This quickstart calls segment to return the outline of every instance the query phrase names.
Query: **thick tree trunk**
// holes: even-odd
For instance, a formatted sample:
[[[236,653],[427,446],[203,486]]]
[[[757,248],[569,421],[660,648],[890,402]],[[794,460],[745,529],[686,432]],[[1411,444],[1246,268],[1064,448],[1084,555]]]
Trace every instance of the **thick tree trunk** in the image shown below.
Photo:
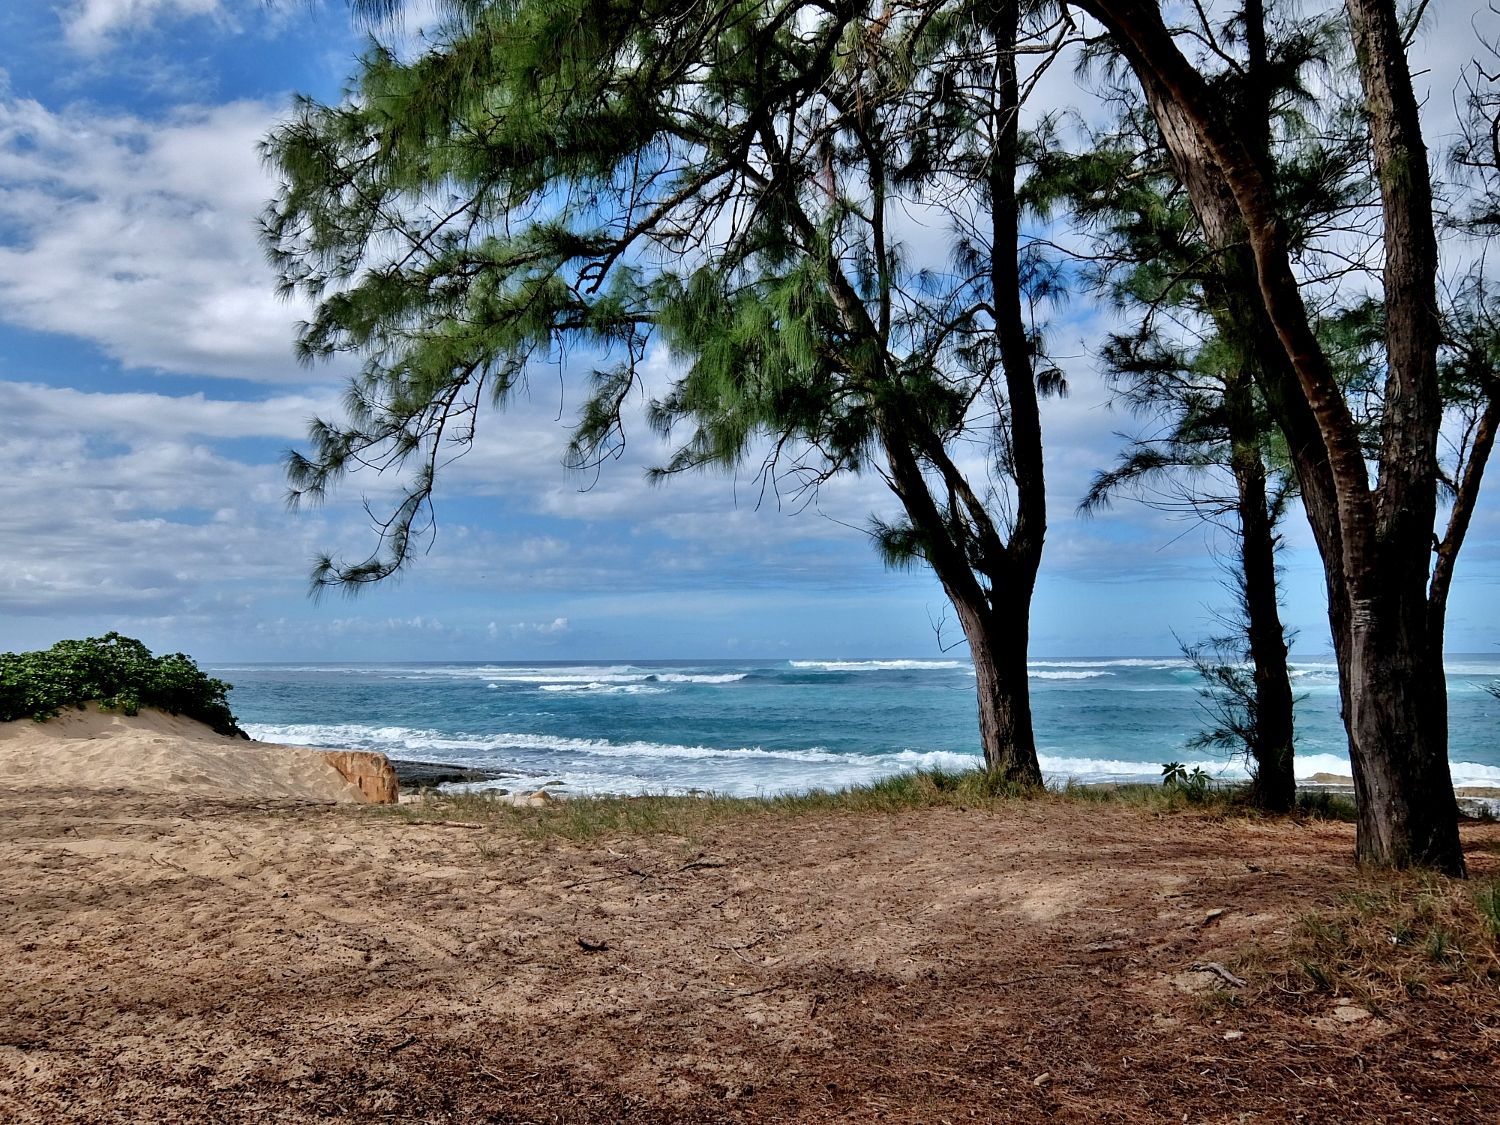
[[[1446,679],[1442,663],[1443,615],[1430,613],[1428,587],[1437,503],[1437,444],[1442,412],[1437,366],[1440,327],[1436,293],[1437,253],[1427,156],[1400,23],[1392,0],[1345,0],[1365,96],[1375,166],[1382,194],[1387,373],[1379,485],[1374,492],[1373,540],[1361,553],[1363,566],[1346,568],[1349,591],[1349,665],[1345,703],[1360,806],[1358,848],[1361,859],[1398,865],[1429,864],[1456,874],[1465,871],[1448,756]]]
[[[1393,583],[1369,596],[1340,598],[1340,610],[1348,614],[1336,637],[1344,718],[1349,738],[1358,809],[1357,855],[1362,860],[1385,865],[1430,865],[1460,875],[1464,869],[1457,833],[1457,809],[1447,755],[1447,695],[1440,653],[1429,649],[1424,599],[1411,583]]]
[[[1357,849],[1360,859],[1391,865],[1425,864],[1457,875],[1465,870],[1447,756],[1446,698],[1441,658],[1441,616],[1429,615],[1426,590],[1436,504],[1436,443],[1440,412],[1436,375],[1436,255],[1426,157],[1394,4],[1389,0],[1348,0],[1383,201],[1388,370],[1379,485],[1371,489],[1357,428],[1307,316],[1265,162],[1173,41],[1155,0],[1076,0],[1111,32],[1140,80],[1211,245],[1227,254],[1248,256],[1250,272],[1237,286],[1257,307],[1246,327],[1265,350],[1259,378],[1296,461],[1304,504],[1325,565],[1331,629],[1339,659],[1341,695],[1360,810]]]
[[[1002,629],[988,609],[955,604],[968,641],[976,679],[980,736],[987,771],[1015,785],[1028,788],[1040,787],[1043,781],[1036,753],[1027,674],[1028,635],[1025,627]]]

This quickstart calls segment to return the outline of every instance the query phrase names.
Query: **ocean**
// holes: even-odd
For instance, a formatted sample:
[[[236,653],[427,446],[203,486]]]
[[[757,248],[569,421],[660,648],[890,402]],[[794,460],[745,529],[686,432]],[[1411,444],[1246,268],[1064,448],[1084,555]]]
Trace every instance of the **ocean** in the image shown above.
[[[252,664],[212,666],[211,673],[234,684],[230,705],[251,737],[270,742],[382,751],[392,757],[480,767],[503,775],[494,785],[518,790],[550,785],[558,792],[628,794],[706,791],[742,797],[841,787],[916,768],[964,769],[980,763],[972,668],[963,659],[794,660],[560,663]],[[1180,761],[1227,780],[1245,776],[1242,762],[1187,746],[1204,724],[1197,673],[1181,658],[1036,659],[1030,664],[1035,724],[1042,767],[1049,782],[1159,781],[1163,762]],[[1500,786],[1500,702],[1483,689],[1500,678],[1500,655],[1454,656],[1448,660],[1452,762],[1455,784]],[[1297,775],[1349,774],[1332,662],[1294,661],[1298,696]]]

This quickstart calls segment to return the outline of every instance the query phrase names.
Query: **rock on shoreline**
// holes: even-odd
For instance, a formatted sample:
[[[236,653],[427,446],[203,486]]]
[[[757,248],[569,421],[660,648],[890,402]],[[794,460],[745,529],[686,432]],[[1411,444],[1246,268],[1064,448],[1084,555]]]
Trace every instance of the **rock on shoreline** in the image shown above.
[[[390,762],[402,789],[417,790],[452,783],[473,783],[500,779],[509,775],[501,771],[439,763],[392,758]]]

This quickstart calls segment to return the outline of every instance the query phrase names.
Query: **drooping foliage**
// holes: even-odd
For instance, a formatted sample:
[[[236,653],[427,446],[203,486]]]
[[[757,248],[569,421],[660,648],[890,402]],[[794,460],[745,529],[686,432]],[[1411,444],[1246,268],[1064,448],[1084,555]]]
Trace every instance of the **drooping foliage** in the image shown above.
[[[313,499],[354,466],[406,466],[408,490],[363,563],[322,562],[319,582],[359,586],[403,567],[428,518],[436,468],[472,441],[480,410],[517,393],[530,361],[568,347],[602,358],[574,435],[573,464],[596,465],[621,447],[626,399],[642,387],[642,357],[659,341],[683,374],[654,395],[653,422],[679,439],[665,472],[765,458],[768,474],[812,488],[838,471],[880,472],[904,514],[873,529],[888,560],[931,564],[958,611],[979,669],[1016,679],[1015,643],[998,662],[996,636],[1024,638],[1045,523],[1037,391],[1053,382],[1032,308],[1054,278],[1021,229],[1040,146],[1018,127],[1028,83],[1062,43],[1102,29],[1159,137],[1161,159],[1139,186],[1108,150],[1084,170],[1106,210],[1136,213],[1138,242],[1122,260],[1156,322],[1128,361],[1172,356],[1177,371],[1233,373],[1242,402],[1276,420],[1322,557],[1366,859],[1463,869],[1448,771],[1441,648],[1448,590],[1494,432],[1487,284],[1480,272],[1440,286],[1435,214],[1466,212],[1433,187],[1406,50],[1422,11],[1390,0],[1164,5],[1156,0],[1077,0],[1067,5],[916,0],[898,4],[452,0],[453,24],[428,53],[409,61],[375,48],[344,104],[303,108],[267,145],[287,184],[267,215],[267,242],[288,286],[320,301],[302,344],[309,358],[348,349],[367,361],[341,422],[319,424],[310,454],[291,461],[295,497]],[[1485,181],[1494,133],[1489,71],[1475,71],[1470,137],[1455,163]],[[1213,328],[1186,348],[1158,315],[1171,305]],[[939,261],[911,232],[945,226],[958,252]],[[1481,189],[1455,229],[1480,230],[1492,212]],[[1308,100],[1310,66],[1337,54]],[[988,695],[1025,700],[1023,680]],[[1005,737],[1028,741],[1029,713]],[[358,0],[371,13],[400,6],[387,0]],[[1135,185],[1159,196],[1134,208]]]
[[[651,393],[650,423],[675,443],[658,475],[759,461],[768,480],[806,493],[840,472],[878,472],[898,499],[903,515],[871,528],[888,560],[930,564],[955,604],[972,652],[1007,637],[1006,687],[980,685],[982,730],[986,696],[1024,708],[1026,623],[1045,527],[1038,394],[1062,388],[1061,374],[1043,358],[1035,307],[1056,293],[1056,274],[1022,228],[1020,105],[1031,79],[1055,54],[1069,24],[1027,18],[1022,4],[714,3],[537,0],[461,6],[433,49],[410,61],[376,46],[363,60],[352,94],[336,107],[306,102],[265,147],[285,185],[265,216],[265,241],[287,289],[317,298],[317,313],[300,338],[306,359],[354,351],[366,364],[348,392],[344,419],[315,425],[310,453],[290,459],[293,501],[317,498],[353,467],[405,468],[407,488],[364,561],[321,560],[314,582],[351,588],[387,577],[408,563],[428,524],[439,465],[472,442],[481,412],[516,395],[532,362],[568,351],[598,361],[569,446],[574,468],[595,468],[621,450],[631,396]],[[1019,745],[1016,781],[1039,782],[1028,712],[995,719],[985,745]],[[676,373],[666,386],[645,387],[641,362],[655,346],[671,355]],[[1036,64],[1022,75],[1020,38]]]
[[[181,652],[155,657],[142,642],[111,631],[102,637],[59,641],[49,649],[19,653],[0,653],[0,722],[28,718],[41,722],[91,701],[133,717],[145,706],[200,721],[221,734],[244,736],[228,706],[227,693],[232,685],[206,675],[191,658]]]

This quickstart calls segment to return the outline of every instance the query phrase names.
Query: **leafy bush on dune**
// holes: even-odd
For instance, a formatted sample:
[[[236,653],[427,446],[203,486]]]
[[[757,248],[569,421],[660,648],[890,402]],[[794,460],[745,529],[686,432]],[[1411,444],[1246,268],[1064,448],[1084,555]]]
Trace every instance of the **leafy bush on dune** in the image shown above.
[[[228,683],[207,676],[189,656],[179,653],[155,657],[142,642],[111,631],[103,637],[61,641],[46,650],[18,653],[0,653],[0,722],[29,717],[42,722],[69,707],[81,707],[85,702],[97,700],[103,708],[134,716],[144,706],[200,721],[221,734],[244,736],[227,704]]]

